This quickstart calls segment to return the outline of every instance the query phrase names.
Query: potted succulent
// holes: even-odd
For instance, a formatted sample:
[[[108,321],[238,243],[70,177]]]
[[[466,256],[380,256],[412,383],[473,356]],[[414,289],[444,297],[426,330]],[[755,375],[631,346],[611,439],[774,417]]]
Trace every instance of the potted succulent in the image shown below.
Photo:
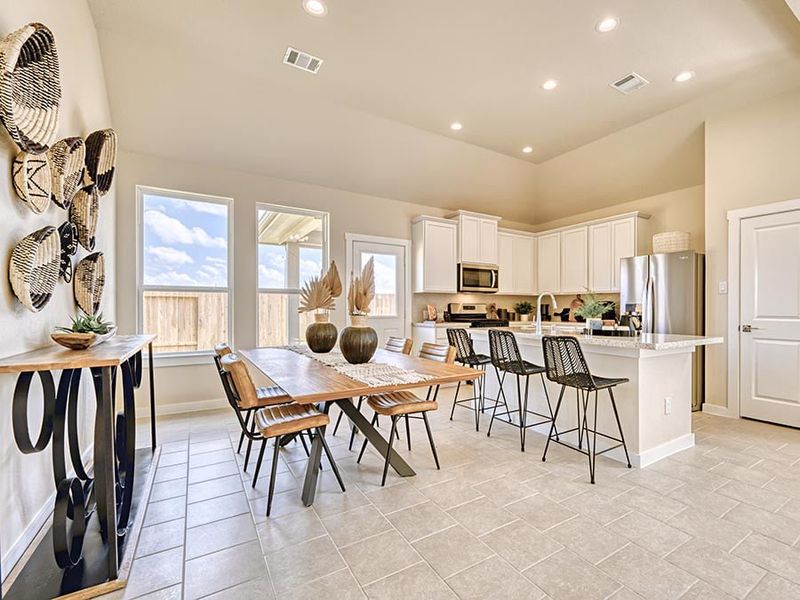
[[[589,291],[583,299],[583,304],[574,310],[574,314],[585,319],[587,332],[591,333],[592,331],[602,329],[602,315],[609,310],[609,304],[613,304],[613,301],[604,300],[600,300],[593,292]]]
[[[310,279],[303,287],[300,294],[299,313],[314,312],[315,321],[306,328],[305,337],[309,348],[316,353],[326,353],[333,349],[336,343],[338,333],[335,325],[329,322],[329,311],[335,309],[335,299],[342,294],[342,284],[334,261],[332,261],[327,273]]]
[[[347,298],[348,309],[351,319],[351,326],[345,328],[342,332],[339,345],[344,358],[352,364],[366,363],[371,359],[377,349],[378,337],[374,329],[367,325],[367,317],[371,309],[370,305],[375,296],[374,258],[370,258],[364,266],[359,277],[352,274]]]
[[[530,321],[530,316],[534,309],[533,304],[527,301],[523,301],[515,304],[514,307],[515,312],[520,316],[520,321]]]
[[[113,322],[104,321],[102,313],[98,315],[89,315],[81,311],[77,317],[70,318],[73,324],[69,327],[58,327],[51,334],[51,338],[57,343],[69,349],[76,350],[82,350],[103,342],[114,336],[116,332],[116,328]]]

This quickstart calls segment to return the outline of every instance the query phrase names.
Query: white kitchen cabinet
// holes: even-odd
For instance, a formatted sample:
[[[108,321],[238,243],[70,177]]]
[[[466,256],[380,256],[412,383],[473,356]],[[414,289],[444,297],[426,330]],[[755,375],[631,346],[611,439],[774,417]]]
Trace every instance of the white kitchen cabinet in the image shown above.
[[[514,238],[513,234],[506,232],[498,232],[498,263],[499,270],[498,279],[498,294],[514,294],[514,275],[513,244]]]
[[[498,234],[499,293],[513,295],[535,295],[536,245],[536,239],[530,234],[508,230],[500,230]]]
[[[616,220],[611,222],[612,242],[611,266],[612,272],[612,291],[620,291],[620,261],[625,258],[649,252],[646,248],[648,242],[642,239],[646,237],[642,220],[635,217]],[[643,242],[637,245],[637,238]]]
[[[559,291],[563,293],[584,293],[588,285],[588,227],[583,226],[560,231],[560,261],[561,267]]]
[[[432,293],[457,293],[457,224],[451,220],[425,216],[420,216],[413,220],[412,224],[413,280],[413,291],[417,293],[421,292]]]
[[[614,290],[613,267],[613,236],[612,223],[607,222],[589,226],[588,254],[589,266],[589,289],[596,292],[609,292]]]
[[[463,263],[489,264],[494,265],[498,264],[498,223],[500,217],[465,211],[458,211],[446,216],[456,221],[458,228],[458,262]]]
[[[561,290],[560,278],[561,266],[561,244],[559,232],[555,232],[538,236],[537,241],[536,272],[537,288],[540,293],[547,291],[557,293]]]

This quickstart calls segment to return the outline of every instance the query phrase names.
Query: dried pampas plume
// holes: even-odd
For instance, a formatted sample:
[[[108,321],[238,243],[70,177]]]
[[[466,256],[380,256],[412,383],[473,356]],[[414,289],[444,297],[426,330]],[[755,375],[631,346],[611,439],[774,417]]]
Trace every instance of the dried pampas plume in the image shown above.
[[[305,283],[300,292],[300,299],[298,311],[300,313],[322,310],[331,310],[335,308],[334,298],[329,287],[321,277],[314,277]]]
[[[335,261],[331,261],[329,269],[323,278],[323,281],[330,291],[333,298],[341,297],[342,291],[342,284]]]
[[[363,268],[360,276],[353,276],[351,273],[351,283],[348,292],[348,310],[351,315],[367,315],[371,310],[370,305],[375,296],[374,258],[370,258]]]

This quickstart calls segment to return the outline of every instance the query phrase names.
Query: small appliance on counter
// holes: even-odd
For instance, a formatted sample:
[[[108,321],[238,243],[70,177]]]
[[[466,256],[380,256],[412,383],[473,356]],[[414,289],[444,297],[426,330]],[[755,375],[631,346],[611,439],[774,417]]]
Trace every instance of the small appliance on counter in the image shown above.
[[[508,319],[491,319],[487,317],[487,304],[481,304],[448,303],[448,309],[444,314],[444,320],[447,322],[469,322],[471,327],[508,327]]]

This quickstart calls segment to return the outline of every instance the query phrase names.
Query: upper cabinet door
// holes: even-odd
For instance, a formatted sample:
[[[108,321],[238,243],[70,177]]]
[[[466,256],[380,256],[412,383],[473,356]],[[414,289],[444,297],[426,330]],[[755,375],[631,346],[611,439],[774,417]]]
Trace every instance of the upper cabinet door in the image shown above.
[[[592,291],[601,292],[608,292],[613,290],[612,229],[611,223],[607,222],[589,226],[589,287]]]
[[[561,271],[560,292],[565,293],[580,293],[585,292],[588,285],[588,228],[584,226],[567,230],[561,232]]]
[[[512,248],[514,280],[514,292],[521,295],[535,295],[535,238],[528,236],[518,235],[513,237],[512,244]]]
[[[611,222],[612,236],[612,254],[611,258],[612,266],[612,291],[619,291],[620,287],[620,263],[623,258],[631,257],[636,255],[637,238],[636,233],[637,220],[635,216]]]
[[[457,287],[456,256],[456,245],[457,227],[442,223],[430,221],[426,222],[425,241],[425,287],[427,291],[455,292]]]
[[[499,267],[498,282],[498,293],[503,294],[511,294],[515,292],[514,283],[514,272],[513,245],[515,237],[510,233],[498,232],[498,259],[497,263]]]
[[[537,269],[538,289],[539,293],[547,291],[557,293],[561,290],[560,279],[560,234],[557,232],[538,237],[538,250],[536,259]]]
[[[459,236],[460,254],[460,262],[465,263],[477,263],[481,262],[481,243],[480,239],[481,233],[481,219],[473,216],[463,215],[459,218],[460,228]]]
[[[498,264],[498,225],[496,220],[488,219],[480,219],[479,224],[479,262],[490,264]]]

